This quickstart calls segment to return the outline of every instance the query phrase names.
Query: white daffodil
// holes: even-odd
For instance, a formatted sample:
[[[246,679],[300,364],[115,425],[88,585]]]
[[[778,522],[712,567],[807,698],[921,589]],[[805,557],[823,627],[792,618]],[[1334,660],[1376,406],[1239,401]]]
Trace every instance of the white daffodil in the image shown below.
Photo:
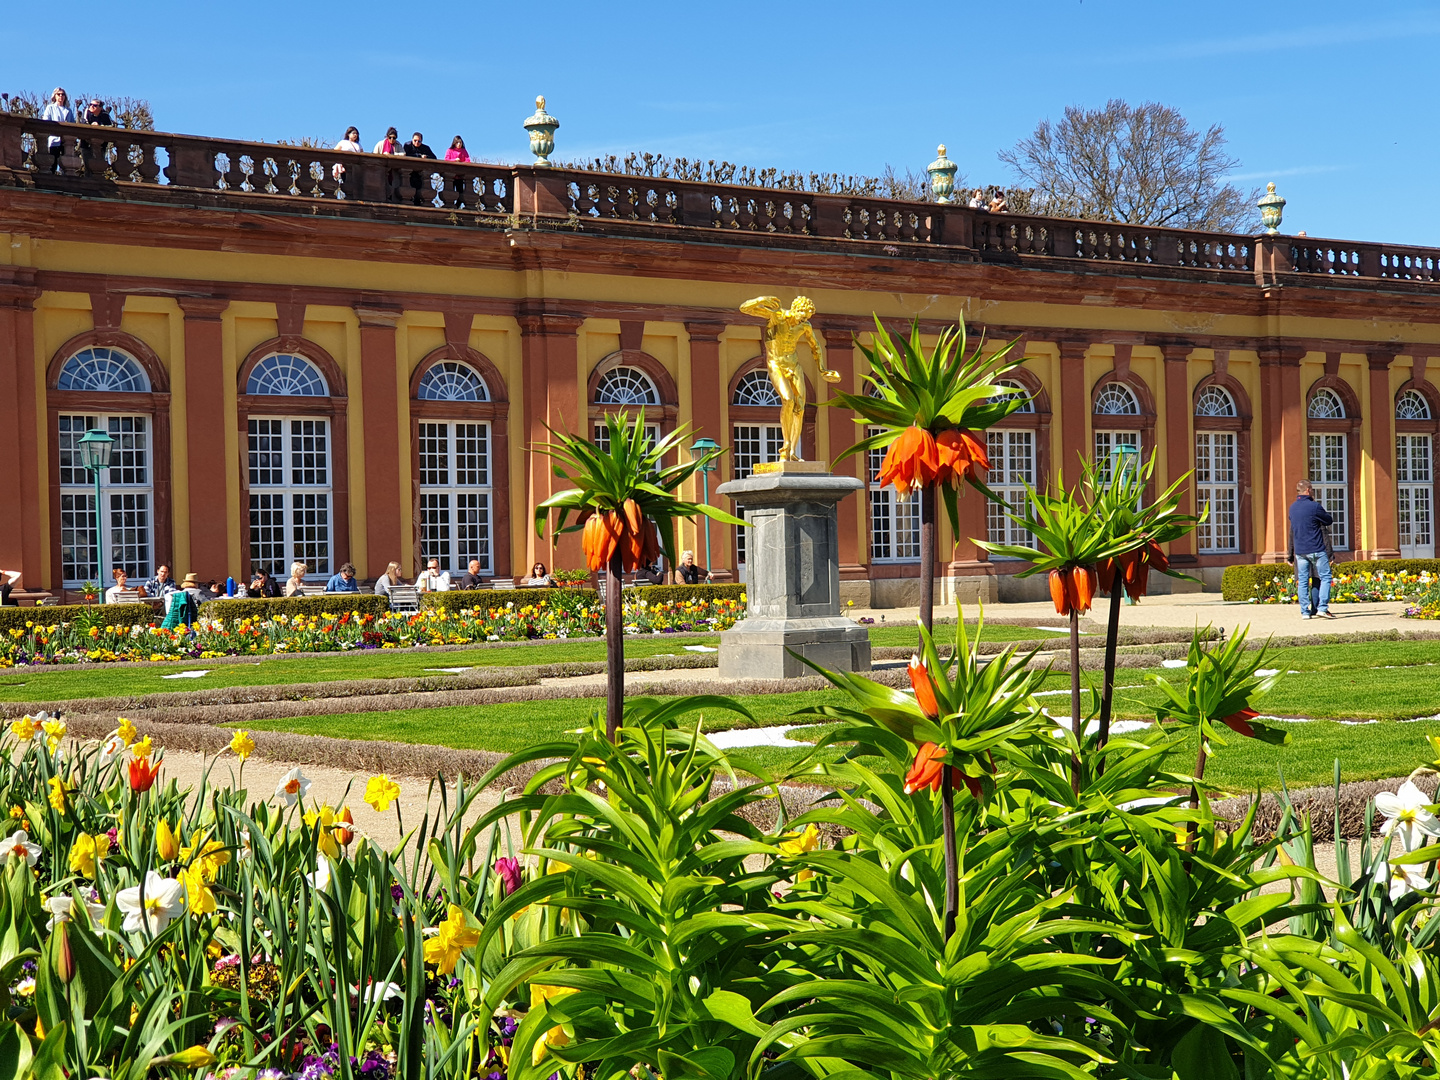
[[[305,798],[311,785],[311,781],[303,775],[301,769],[297,766],[283,776],[277,786],[275,794],[276,798],[283,798],[287,806],[293,806],[297,800]]]
[[[99,758],[99,763],[102,768],[117,758],[124,755],[127,749],[127,745],[122,737],[117,733],[110,736],[103,745]]]
[[[403,992],[401,987],[396,983],[388,982],[372,983],[365,987],[362,997],[363,1004],[369,1006],[378,1002],[384,1002],[401,997]]]
[[[1432,800],[1412,782],[1407,780],[1396,793],[1382,792],[1375,797],[1375,807],[1386,819],[1381,833],[1387,837],[1398,830],[1406,851],[1415,850],[1418,833],[1432,837],[1440,836],[1440,821],[1428,810]]]
[[[331,867],[330,860],[324,856],[317,860],[316,871],[312,874],[304,875],[307,882],[318,891],[324,891],[328,889],[331,879]]]
[[[1383,862],[1376,866],[1375,881],[1388,884],[1391,901],[1397,901],[1411,891],[1423,891],[1430,888],[1430,883],[1424,876],[1422,867],[1414,865],[1396,865]]]
[[[12,856],[24,858],[29,866],[34,867],[41,853],[40,846],[31,842],[27,831],[22,829],[16,831],[10,836],[0,841],[0,862],[4,862]]]
[[[50,897],[44,901],[43,907],[51,914],[46,926],[47,932],[53,931],[56,924],[70,921],[73,904],[73,897],[60,895]]]
[[[122,926],[125,931],[134,932],[146,928],[150,934],[159,934],[172,920],[183,914],[185,899],[185,887],[182,881],[162,877],[153,870],[147,872],[143,888],[143,901],[141,887],[137,886],[120,891],[116,896],[116,904],[125,917]]]

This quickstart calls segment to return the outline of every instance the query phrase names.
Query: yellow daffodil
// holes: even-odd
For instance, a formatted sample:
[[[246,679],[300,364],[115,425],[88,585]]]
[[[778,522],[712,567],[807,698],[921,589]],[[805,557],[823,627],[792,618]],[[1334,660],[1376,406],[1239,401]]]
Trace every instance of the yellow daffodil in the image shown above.
[[[174,861],[179,851],[179,843],[176,834],[171,828],[166,819],[162,818],[158,821],[157,832],[157,854],[163,864]]]
[[[50,806],[58,813],[63,813],[66,805],[65,793],[66,789],[63,781],[57,777],[52,777],[48,782],[49,791],[47,796]]]
[[[135,742],[139,735],[138,730],[132,721],[126,718],[121,717],[118,721],[118,726],[116,732],[128,747]]]
[[[153,752],[153,746],[151,737],[148,735],[133,744],[132,753],[135,759],[149,759]]]
[[[435,964],[441,974],[451,974],[464,951],[478,944],[480,933],[468,927],[464,910],[453,904],[449,906],[447,918],[440,924],[437,934],[427,939],[424,945],[424,959],[426,963]]]
[[[198,917],[214,912],[217,906],[214,892],[210,888],[203,867],[203,860],[193,863],[179,874],[179,880],[184,884],[186,896],[186,905],[190,912]]]
[[[230,748],[243,763],[256,750],[256,744],[248,731],[237,731],[230,743]]]
[[[52,753],[58,749],[61,739],[66,735],[67,725],[63,720],[55,719],[46,719],[41,726],[46,736],[47,747]]]
[[[10,727],[11,734],[20,742],[28,742],[41,730],[32,716],[26,716],[11,722]]]
[[[401,790],[399,786],[384,773],[371,777],[367,783],[363,799],[376,810],[382,812],[388,810],[393,801],[400,796]]]
[[[71,871],[88,878],[94,878],[97,866],[110,852],[110,839],[105,833],[90,835],[81,833],[76,839],[70,849],[69,863]]]
[[[801,834],[792,834],[779,844],[779,849],[782,854],[788,856],[796,856],[816,850],[820,844],[820,839],[817,827],[813,824],[809,824]]]
[[[324,804],[318,811],[312,810],[304,814],[304,820],[307,826],[316,829],[316,840],[318,849],[324,854],[332,858],[338,858],[340,854],[340,846],[336,839],[334,830],[336,819],[334,811],[329,804]]]
[[[555,1025],[550,1028],[543,1037],[536,1042],[532,1050],[532,1066],[538,1067],[550,1047],[564,1047],[572,1040],[564,1025]],[[547,1003],[578,992],[573,988],[538,984],[531,984],[531,1010],[541,1007]]]
[[[208,839],[208,832],[195,838],[190,845],[181,848],[180,857],[193,867],[198,867],[205,880],[214,881],[219,869],[230,861],[230,853],[222,842]]]

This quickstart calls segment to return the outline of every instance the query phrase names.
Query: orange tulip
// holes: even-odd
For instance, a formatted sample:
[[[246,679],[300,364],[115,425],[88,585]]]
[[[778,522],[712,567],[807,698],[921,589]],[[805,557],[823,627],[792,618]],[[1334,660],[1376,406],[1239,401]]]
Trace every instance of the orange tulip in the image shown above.
[[[148,791],[153,785],[160,769],[158,763],[153,765],[149,758],[133,757],[128,764],[128,776],[130,785],[134,791],[141,792]]]
[[[908,668],[910,680],[915,693],[917,704],[925,715],[932,720],[939,717],[939,706],[933,682],[927,668],[917,655],[913,655]]]
[[[353,825],[353,816],[348,806],[347,806],[342,808],[336,816],[336,823],[333,835],[337,842],[342,846],[346,846],[354,839],[354,831],[349,826]]]
[[[1243,736],[1253,738],[1255,734],[1252,725],[1248,722],[1258,715],[1256,710],[1249,708],[1245,708],[1224,718],[1220,721]]]
[[[988,452],[985,444],[968,431],[958,430],[946,430],[936,436],[937,456],[939,464],[937,483],[961,484],[967,479],[975,480],[977,469],[989,469]]]
[[[928,430],[912,425],[904,430],[891,444],[883,460],[879,474],[879,481],[882,486],[893,483],[900,496],[907,496],[911,490],[926,487],[934,483],[940,470],[940,465],[936,440]]]

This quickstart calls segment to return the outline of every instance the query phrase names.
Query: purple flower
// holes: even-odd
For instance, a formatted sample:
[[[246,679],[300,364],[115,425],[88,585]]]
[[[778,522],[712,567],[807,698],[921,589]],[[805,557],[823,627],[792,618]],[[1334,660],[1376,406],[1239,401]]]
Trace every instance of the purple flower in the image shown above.
[[[392,900],[398,902],[404,899],[404,891],[402,886],[398,883],[393,883],[391,889]]]
[[[500,857],[494,864],[494,872],[501,877],[502,885],[502,896],[508,896],[519,888],[522,883],[522,874],[521,865],[518,859],[510,857]]]

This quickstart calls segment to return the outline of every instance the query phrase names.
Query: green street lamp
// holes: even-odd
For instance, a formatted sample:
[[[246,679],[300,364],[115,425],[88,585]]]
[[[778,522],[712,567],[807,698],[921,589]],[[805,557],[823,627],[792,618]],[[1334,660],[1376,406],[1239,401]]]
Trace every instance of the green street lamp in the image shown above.
[[[703,494],[703,501],[707,506],[709,502],[708,489],[708,473],[717,469],[717,461],[712,455],[721,449],[719,445],[709,438],[698,438],[689,449],[692,460],[700,460],[711,457],[699,466],[702,480]],[[705,516],[705,565],[707,572],[711,570],[710,518]]]
[[[1110,484],[1116,485],[1133,476],[1139,465],[1140,452],[1136,445],[1125,443],[1116,443],[1109,452]],[[1126,591],[1124,597],[1124,603],[1128,606],[1134,605],[1137,600]],[[1118,572],[1114,587],[1123,589]]]
[[[99,580],[101,571],[100,564],[102,547],[101,534],[101,472],[109,467],[111,454],[116,441],[104,431],[91,429],[77,443],[83,466],[93,474],[95,487],[95,540],[97,564],[95,577]]]

